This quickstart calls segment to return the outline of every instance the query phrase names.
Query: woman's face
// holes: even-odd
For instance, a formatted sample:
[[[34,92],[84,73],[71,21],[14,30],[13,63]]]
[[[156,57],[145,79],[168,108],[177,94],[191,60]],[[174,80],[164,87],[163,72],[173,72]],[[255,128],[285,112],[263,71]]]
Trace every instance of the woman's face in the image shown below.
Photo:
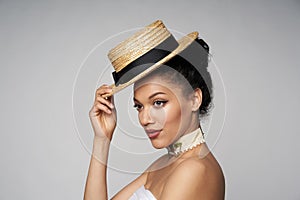
[[[145,78],[134,84],[134,106],[138,112],[139,121],[150,139],[153,146],[158,149],[166,147],[170,145],[182,135],[191,131],[192,123],[196,123],[192,120],[193,112],[193,102],[191,98],[183,96],[182,90],[180,86],[165,80],[159,76],[155,75],[149,78]]]

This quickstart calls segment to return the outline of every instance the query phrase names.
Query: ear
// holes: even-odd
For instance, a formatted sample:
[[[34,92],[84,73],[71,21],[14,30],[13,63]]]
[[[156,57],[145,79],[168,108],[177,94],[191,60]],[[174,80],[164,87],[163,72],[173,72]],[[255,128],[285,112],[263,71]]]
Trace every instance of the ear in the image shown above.
[[[192,111],[196,111],[200,108],[202,101],[202,92],[200,88],[196,88],[193,93],[192,100]]]

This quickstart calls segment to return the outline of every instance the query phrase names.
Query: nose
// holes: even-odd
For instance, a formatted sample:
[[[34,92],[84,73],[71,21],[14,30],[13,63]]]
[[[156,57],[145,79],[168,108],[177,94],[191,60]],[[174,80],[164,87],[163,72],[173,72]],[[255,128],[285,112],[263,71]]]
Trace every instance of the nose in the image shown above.
[[[139,114],[139,118],[140,124],[144,127],[150,124],[153,124],[154,123],[153,119],[150,114],[150,109],[146,108],[144,108]]]

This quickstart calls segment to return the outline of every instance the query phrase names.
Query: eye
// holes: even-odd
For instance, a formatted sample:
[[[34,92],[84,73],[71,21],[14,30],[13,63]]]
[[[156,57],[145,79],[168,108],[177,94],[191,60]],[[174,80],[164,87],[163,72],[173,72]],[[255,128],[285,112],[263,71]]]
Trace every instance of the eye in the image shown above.
[[[156,102],[155,100],[153,104],[154,106],[159,108],[164,106],[167,102],[168,101],[162,100],[157,100]]]
[[[133,107],[137,110],[139,111],[142,107],[142,105],[138,104],[134,104]]]

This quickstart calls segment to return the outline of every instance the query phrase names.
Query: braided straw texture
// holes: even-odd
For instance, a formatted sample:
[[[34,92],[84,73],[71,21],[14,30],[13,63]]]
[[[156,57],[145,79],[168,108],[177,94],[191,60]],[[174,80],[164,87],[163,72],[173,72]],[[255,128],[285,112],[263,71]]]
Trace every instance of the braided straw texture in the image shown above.
[[[116,72],[118,72],[128,65],[130,63],[143,55],[158,45],[170,36],[171,34],[166,28],[162,21],[157,20],[136,33],[132,36],[122,42],[114,48],[109,51],[108,56]]]
[[[178,40],[179,46],[172,52],[161,60],[154,64],[150,67],[144,71],[140,74],[136,76],[129,81],[123,84],[121,84],[117,86],[114,84],[111,85],[112,89],[113,89],[112,93],[103,95],[103,97],[107,97],[111,96],[121,90],[140,79],[144,77],[152,71],[154,70],[164,63],[168,61],[173,57],[180,53],[181,52],[191,44],[198,36],[198,32],[193,32],[183,37]]]

